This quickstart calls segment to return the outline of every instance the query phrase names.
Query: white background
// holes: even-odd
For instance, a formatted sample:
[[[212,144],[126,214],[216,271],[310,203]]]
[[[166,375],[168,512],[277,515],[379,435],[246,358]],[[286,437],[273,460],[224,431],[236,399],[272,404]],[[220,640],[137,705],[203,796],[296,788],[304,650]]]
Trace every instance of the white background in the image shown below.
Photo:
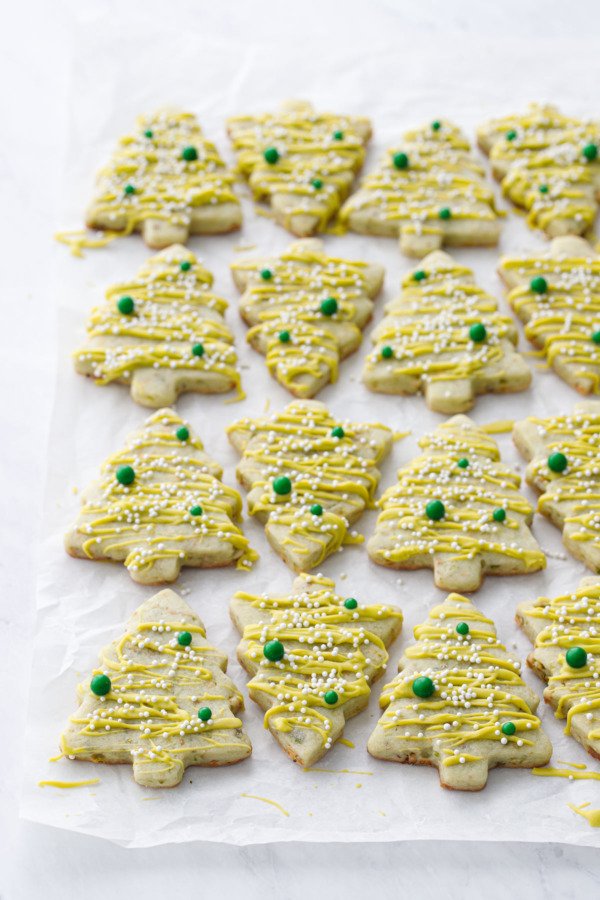
[[[339,60],[355,57],[356,67],[348,81],[347,107],[372,114],[377,127],[377,110],[362,108],[378,82],[383,83],[381,116],[390,112],[395,78],[401,130],[438,102],[461,118],[461,84],[472,99],[480,80],[486,84],[490,107],[482,103],[481,118],[522,105],[527,99],[562,99],[565,110],[593,112],[599,71],[594,49],[581,35],[593,36],[600,19],[592,4],[579,4],[569,16],[558,3],[507,3],[480,10],[481,4],[305,3],[293,9],[286,4],[190,3],[106,3],[89,4],[83,12],[74,4],[33,4],[19,16],[12,10],[0,36],[3,111],[0,156],[5,257],[3,268],[3,414],[5,467],[3,548],[6,582],[0,615],[4,633],[2,719],[6,725],[3,745],[0,856],[0,896],[10,898],[45,896],[71,896],[75,891],[91,898],[143,889],[148,897],[191,886],[228,895],[241,890],[251,897],[284,890],[292,898],[307,890],[326,890],[329,897],[349,896],[376,883],[382,893],[409,889],[418,896],[474,896],[484,888],[491,897],[514,893],[534,896],[568,894],[598,885],[598,850],[570,846],[420,842],[346,847],[334,844],[261,846],[241,848],[199,844],[129,851],[100,840],[16,820],[33,623],[34,567],[46,463],[46,440],[54,386],[58,305],[65,305],[64,295],[51,289],[50,270],[55,253],[51,234],[65,213],[61,178],[69,119],[89,126],[105,117],[105,110],[68,110],[70,61],[81,57],[81,46],[73,46],[73,36],[97,32],[98,46],[110,39],[117,65],[128,67],[135,85],[137,53],[146,62],[152,54],[168,85],[178,83],[174,61],[161,55],[156,29],[177,29],[198,39],[198,72],[190,71],[180,102],[192,103],[210,116],[238,111],[227,106],[242,80],[258,75],[256,109],[266,108],[278,99],[278,66],[287,56],[286,75],[298,95],[316,66],[323,73],[322,102],[340,98]],[[104,78],[108,53],[99,53],[102,64],[96,73],[93,51],[85,60],[86,77]],[[86,198],[67,197],[71,225]],[[211,71],[203,62],[222,48],[224,60]],[[404,54],[415,60],[414,77],[400,63]],[[471,72],[464,62],[470,52],[478,59]],[[123,97],[112,97],[114,108],[126,107]],[[484,418],[502,416],[495,405]],[[87,310],[91,298],[83,297],[79,309]],[[389,287],[403,266],[400,257]],[[209,252],[203,243],[204,258],[210,264]],[[145,255],[138,246],[136,262]]]

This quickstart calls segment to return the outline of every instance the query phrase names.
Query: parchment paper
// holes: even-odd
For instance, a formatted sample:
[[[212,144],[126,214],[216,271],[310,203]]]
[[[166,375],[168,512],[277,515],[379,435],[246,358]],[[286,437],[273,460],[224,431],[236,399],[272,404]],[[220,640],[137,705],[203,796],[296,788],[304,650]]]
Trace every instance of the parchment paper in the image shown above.
[[[243,844],[273,841],[382,841],[416,839],[559,841],[600,846],[600,834],[569,809],[566,803],[600,805],[600,786],[595,782],[540,778],[522,770],[494,770],[481,794],[442,791],[435,770],[381,762],[368,756],[365,742],[378,717],[378,698],[386,676],[375,685],[368,710],[346,724],[345,736],[355,747],[337,744],[312,771],[304,771],[290,761],[262,725],[263,713],[250,699],[243,719],[254,746],[251,759],[227,769],[188,769],[181,785],[172,791],[145,790],[133,783],[130,766],[109,767],[65,760],[50,763],[68,716],[75,710],[75,686],[95,665],[100,648],[123,630],[125,619],[154,590],[134,584],[122,566],[69,559],[61,540],[80,503],[76,492],[97,475],[99,465],[150,412],[133,403],[125,386],[100,387],[74,374],[69,356],[82,337],[87,314],[110,284],[133,275],[150,253],[137,235],[74,260],[62,246],[55,250],[54,292],[59,296],[59,367],[49,451],[44,531],[37,599],[38,609],[29,729],[24,741],[22,815],[35,821],[100,836],[130,848],[199,839]],[[444,115],[464,127],[472,138],[475,124],[494,115],[522,109],[529,100],[552,99],[570,113],[593,114],[576,87],[592,64],[592,54],[584,49],[566,65],[531,67],[531,44],[448,46],[439,34],[426,46],[386,45],[353,52],[332,40],[308,48],[213,45],[181,28],[157,31],[140,23],[134,55],[127,35],[100,28],[83,29],[72,53],[72,116],[60,227],[78,226],[91,191],[93,175],[138,113],[168,102],[191,108],[225,157],[233,161],[224,130],[225,116],[271,109],[288,96],[307,96],[319,107],[372,116],[375,131],[364,172],[409,127]],[[256,244],[255,252],[281,252],[292,238],[267,218],[257,216],[246,188],[241,186],[245,219],[242,231],[228,236],[194,238],[189,245],[216,275],[215,289],[230,302],[227,321],[235,333],[247,400],[227,405],[222,397],[183,396],[176,406],[203,438],[207,451],[225,466],[224,482],[235,485],[236,456],[223,431],[234,418],[282,409],[292,399],[266,372],[263,359],[245,344],[246,329],[237,313],[237,294],[227,269],[239,245]],[[383,423],[414,434],[398,442],[383,468],[382,489],[394,481],[396,469],[416,452],[415,438],[444,419],[427,409],[423,399],[369,394],[359,380],[371,330],[411,262],[400,255],[396,241],[351,235],[325,238],[328,251],[350,258],[378,260],[386,265],[386,284],[361,349],[340,367],[339,381],[319,394],[335,415]],[[208,637],[230,655],[229,674],[245,692],[246,678],[235,657],[238,635],[228,617],[228,601],[235,589],[288,591],[293,575],[268,547],[261,524],[245,518],[244,530],[262,556],[252,572],[184,570],[177,585],[205,622]],[[328,559],[320,570],[336,580],[339,590],[364,600],[400,604],[406,618],[403,633],[390,650],[389,679],[412,636],[412,629],[444,595],[434,587],[431,572],[395,573],[371,564],[363,547],[350,547]],[[488,577],[474,601],[495,620],[501,639],[524,659],[531,646],[513,620],[518,600],[573,589],[588,571],[563,549],[559,531],[537,516],[533,530],[549,556],[546,572],[509,579]],[[570,411],[578,396],[555,375],[536,368],[532,388],[522,394],[480,397],[472,414],[477,423]],[[542,722],[555,747],[554,758],[599,768],[541,703]],[[501,297],[496,250],[457,250],[455,257],[475,270],[479,284]],[[509,212],[499,250],[509,253],[543,246],[542,239],[528,231],[521,217]],[[39,779],[80,780],[97,777],[100,783],[71,790],[37,787]],[[505,463],[525,467],[506,434],[499,437]],[[368,537],[374,528],[376,512],[369,512],[357,526]],[[542,683],[527,670],[525,679],[541,695]],[[545,45],[545,58],[560,60],[559,48]],[[276,802],[282,810],[244,793]]]

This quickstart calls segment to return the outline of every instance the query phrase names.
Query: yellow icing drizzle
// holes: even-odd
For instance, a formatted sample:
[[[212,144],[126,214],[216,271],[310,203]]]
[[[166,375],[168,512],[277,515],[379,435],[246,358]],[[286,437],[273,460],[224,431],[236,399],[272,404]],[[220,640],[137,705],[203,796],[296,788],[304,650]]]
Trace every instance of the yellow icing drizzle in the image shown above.
[[[522,116],[510,116],[492,121],[479,129],[480,140],[489,151],[494,172],[502,177],[502,190],[515,204],[528,211],[527,220],[530,227],[547,230],[553,235],[568,233],[582,234],[592,228],[597,208],[595,196],[600,179],[600,166],[597,159],[588,160],[582,151],[589,144],[600,145],[600,125],[562,116],[554,107],[532,105],[530,112]]]
[[[357,344],[361,339],[360,329],[353,323],[356,313],[355,302],[368,296],[363,263],[344,261],[303,245],[297,245],[269,263],[270,279],[261,278],[263,267],[252,261],[237,261],[232,264],[232,270],[252,274],[244,294],[244,317],[255,324],[248,333],[249,343],[259,339],[266,350],[267,367],[280,383],[300,397],[313,396],[314,390],[305,376],[316,380],[325,373],[332,384],[336,381],[340,356],[339,326],[343,323],[344,331],[352,333]],[[331,297],[337,301],[338,309],[331,317],[321,311],[321,301]],[[286,331],[290,338],[283,343],[279,336]]]
[[[412,272],[404,277],[402,295],[386,307],[386,315],[373,334],[374,349],[365,360],[365,373],[379,372],[393,386],[395,376],[413,380],[414,390],[405,385],[405,391],[411,393],[427,382],[471,379],[484,369],[495,369],[499,381],[508,377],[508,364],[503,368],[506,355],[505,341],[517,342],[517,332],[511,319],[498,313],[495,299],[473,284],[472,271],[457,264],[417,270],[425,273],[425,277],[416,281]],[[484,324],[487,333],[485,341],[475,342],[470,338],[470,327],[479,323]],[[382,355],[383,348],[392,348],[392,355],[386,358]]]
[[[433,743],[433,753],[444,766],[464,765],[483,758],[461,750],[464,745],[479,741],[493,741],[514,747],[531,746],[533,742],[528,736],[540,727],[539,719],[531,713],[530,706],[513,691],[525,685],[519,674],[521,663],[508,654],[498,639],[492,622],[460,595],[453,594],[447,599],[457,601],[456,605],[447,602],[432,609],[429,621],[417,626],[414,631],[417,642],[406,649],[405,656],[409,662],[415,660],[418,664],[400,672],[392,682],[383,688],[379,705],[386,710],[380,721],[385,731],[394,733],[399,740],[404,736],[410,744]],[[416,696],[411,685],[420,675],[430,678],[436,687],[434,693],[426,699]],[[507,720],[514,724],[515,732],[511,735],[503,734],[501,727]],[[469,624],[469,633],[464,636],[457,633],[456,624],[462,622]]]
[[[249,683],[249,692],[268,695],[272,704],[265,714],[264,727],[287,734],[298,729],[309,729],[319,735],[322,747],[328,750],[332,743],[330,713],[348,702],[370,695],[369,681],[387,664],[388,655],[382,640],[370,630],[374,623],[395,620],[400,625],[403,617],[398,609],[377,605],[358,605],[353,609],[346,609],[343,598],[330,589],[332,582],[326,581],[323,588],[309,592],[273,597],[238,592],[233,596],[265,612],[265,618],[258,623],[245,625],[243,635],[245,644],[243,654],[257,670]],[[263,654],[264,645],[271,640],[281,641],[286,651],[282,660],[272,663]],[[338,699],[332,704],[325,702],[324,695],[329,690],[337,692]]]
[[[359,191],[345,203],[340,215],[341,222],[347,223],[351,213],[374,207],[380,219],[398,223],[403,229],[418,235],[428,234],[443,235],[446,225],[439,211],[450,210],[451,220],[496,220],[499,215],[495,208],[493,191],[485,184],[485,172],[471,152],[469,144],[460,130],[447,121],[442,121],[437,131],[430,126],[405,133],[402,145],[393,147],[385,153],[377,168],[363,179]],[[394,159],[400,152],[408,156],[408,164],[402,168],[395,166]]]
[[[236,117],[229,119],[227,125],[237,157],[238,170],[248,179],[255,200],[270,200],[281,195],[285,198],[284,223],[289,230],[295,216],[310,216],[318,220],[317,230],[323,231],[349,191],[355,174],[360,168],[364,160],[366,140],[371,132],[368,120],[325,113],[315,113],[308,104],[297,104],[296,108],[276,114]],[[266,161],[264,153],[270,149],[277,150],[278,158],[273,164]]]
[[[566,258],[561,255],[560,259],[549,257],[510,257],[503,259],[501,269],[516,275],[521,283],[509,292],[508,299],[515,312],[526,324],[525,333],[528,339],[540,348],[549,365],[561,375],[567,369],[578,381],[578,388],[582,393],[598,392],[600,384],[600,347],[593,339],[593,335],[600,330],[600,259]],[[542,275],[549,288],[540,295],[531,289],[531,280]]]
[[[559,769],[551,767],[545,767],[543,768],[535,768],[531,771],[535,775],[553,777],[563,777],[572,780],[600,780],[600,773],[574,771],[566,769]]]
[[[284,526],[288,531],[282,542],[304,555],[317,550],[318,556],[315,566],[344,544],[361,542],[364,538],[350,531],[350,522],[358,518],[364,509],[371,506],[380,475],[376,465],[387,451],[385,441],[390,433],[388,428],[343,422],[344,438],[334,437],[331,431],[341,423],[331,417],[324,406],[306,407],[300,403],[289,405],[285,412],[261,419],[243,419],[229,426],[227,432],[242,435],[244,442],[244,464],[252,465],[252,498],[249,513],[267,521],[267,534],[274,525]],[[293,485],[290,493],[282,496],[274,493],[273,484],[276,477],[287,476]],[[365,453],[361,448],[374,427],[380,433],[370,441],[371,453]],[[315,503],[322,507],[323,515],[313,515],[310,510]],[[340,508],[341,502],[351,511],[345,516],[333,511]]]
[[[98,778],[82,781],[70,781],[48,780],[44,780],[37,782],[39,787],[49,786],[63,789],[67,789],[95,784],[99,782]]]
[[[55,236],[69,246],[75,255],[81,255],[82,248],[103,246],[118,237],[126,236],[139,229],[147,219],[163,220],[191,232],[196,231],[195,212],[225,204],[239,204],[232,188],[234,177],[225,167],[214,145],[204,139],[194,116],[188,112],[160,111],[154,114],[139,116],[135,132],[121,138],[110,162],[99,174],[97,187],[87,218],[88,227],[106,229],[102,237],[89,237],[87,232],[65,232]],[[181,155],[186,147],[195,147],[198,159],[187,161]],[[133,193],[126,192],[127,187],[133,188]],[[150,131],[153,136],[147,137],[145,131]]]
[[[124,449],[112,455],[102,466],[100,479],[83,503],[75,530],[84,536],[82,548],[87,557],[122,559],[131,573],[146,572],[162,560],[186,560],[190,553],[196,553],[204,537],[227,541],[238,552],[237,567],[247,569],[257,557],[242,532],[233,522],[241,516],[241,499],[238,492],[217,480],[222,470],[202,452],[202,442],[192,434],[184,443],[177,438],[176,432],[185,422],[169,409],[159,411],[147,419],[143,430],[130,436]],[[132,466],[136,478],[131,485],[121,485],[116,478],[116,470],[123,465]],[[199,505],[202,515],[192,517],[190,510]]]
[[[220,678],[227,657],[205,641],[205,629],[191,621],[143,620],[142,606],[135,622],[126,633],[103,650],[100,655],[100,665],[92,675],[107,674],[111,683],[109,694],[99,697],[92,692],[89,681],[78,685],[80,709],[69,718],[76,730],[62,736],[61,745],[65,755],[72,759],[79,758],[112,761],[116,755],[129,754],[136,765],[150,765],[156,773],[183,772],[184,764],[179,757],[199,748],[198,759],[203,759],[207,749],[237,747],[250,750],[248,746],[230,736],[233,731],[242,728],[242,721],[232,714],[230,706],[234,701],[239,709],[244,708],[242,695],[232,683]],[[182,647],[176,638],[184,630],[192,635],[192,643]],[[197,716],[199,707],[210,707],[213,715],[207,722]],[[104,744],[104,735],[112,742]],[[120,738],[115,747],[114,737]]]
[[[259,800],[275,807],[281,811],[285,816],[289,817],[290,815],[281,805],[276,802],[266,798],[255,795],[249,795],[245,793],[242,793],[241,796],[246,798]]]
[[[477,427],[462,428],[448,423],[422,438],[418,443],[427,454],[419,456],[399,470],[398,483],[387,489],[377,504],[381,509],[375,533],[386,537],[383,545],[377,548],[377,561],[384,565],[426,558],[426,554],[447,553],[458,559],[471,560],[483,553],[493,553],[503,557],[522,560],[526,571],[534,571],[545,566],[545,555],[539,550],[524,548],[521,544],[523,522],[532,516],[533,510],[528,502],[518,491],[521,477],[501,463],[496,443]],[[445,507],[445,515],[439,520],[431,520],[426,512],[427,503],[439,499]],[[494,510],[504,508],[506,516],[503,522],[496,522],[493,517]],[[462,469],[457,462],[467,458],[468,466]]]
[[[571,809],[586,819],[592,827],[600,827],[600,809],[585,809],[591,804],[588,802],[578,806],[567,804]]]
[[[551,515],[552,506],[560,509],[561,523],[567,530],[570,541],[589,543],[600,550],[600,473],[598,467],[598,455],[600,451],[600,413],[576,413],[566,416],[557,416],[547,419],[529,417],[528,421],[535,424],[546,445],[544,457],[535,458],[530,464],[532,482],[543,485],[543,492],[539,500],[539,510],[556,522],[556,515]],[[547,465],[547,458],[554,452],[561,452],[567,457],[568,467],[561,473],[552,472]]]
[[[239,399],[243,397],[232,335],[222,319],[228,304],[210,290],[213,278],[210,272],[200,264],[192,254],[182,248],[173,248],[147,261],[140,270],[136,279],[110,287],[106,294],[106,302],[93,310],[87,324],[88,342],[74,354],[78,371],[95,376],[97,383],[103,385],[115,380],[130,383],[134,370],[151,368],[188,373],[190,386],[199,385],[207,392],[229,390],[236,386]],[[130,316],[119,312],[118,302],[124,296],[133,299],[135,309]],[[195,355],[192,349],[201,343],[203,355]],[[185,272],[181,268],[182,262],[189,267]]]

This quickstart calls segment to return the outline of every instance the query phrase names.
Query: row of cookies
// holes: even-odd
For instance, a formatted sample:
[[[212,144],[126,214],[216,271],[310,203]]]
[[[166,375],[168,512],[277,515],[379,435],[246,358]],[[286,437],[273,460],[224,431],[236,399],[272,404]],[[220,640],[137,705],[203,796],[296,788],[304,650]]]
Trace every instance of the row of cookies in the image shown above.
[[[150,408],[172,405],[181,392],[220,393],[234,389],[243,397],[233,337],[224,319],[227,302],[212,291],[213,275],[184,247],[176,244],[148,260],[134,278],[108,288],[105,302],[93,310],[87,322],[87,339],[74,356],[77,372],[94,377],[97,383],[123,382],[131,385],[132,398]],[[473,407],[477,393],[524,391],[531,382],[531,371],[515,348],[519,335],[512,319],[499,313],[495,299],[475,284],[472,272],[443,251],[434,251],[403,277],[401,295],[387,305],[384,317],[371,334],[374,348],[365,359],[363,381],[370,390],[392,394],[423,393],[430,408],[448,414],[463,412]],[[325,384],[337,381],[339,362],[357,349],[384,277],[383,265],[328,256],[319,238],[298,240],[279,256],[250,257],[231,264],[234,281],[241,292],[240,314],[249,325],[248,342],[265,357],[268,369],[281,385],[298,398],[313,397]],[[600,381],[600,259],[585,239],[566,235],[553,240],[548,253],[500,258],[500,273],[509,287],[508,302],[526,326],[526,334],[560,376],[582,394],[597,392]]]
[[[60,741],[67,758],[104,763],[132,763],[135,782],[146,787],[171,787],[179,784],[187,767],[234,764],[250,756],[252,747],[238,713],[244,708],[241,693],[226,674],[227,656],[207,641],[203,624],[189,605],[171,590],[162,590],[133,613],[123,634],[102,650],[99,667],[78,689],[79,705]],[[397,676],[383,688],[379,702],[384,711],[368,741],[369,753],[384,760],[438,767],[441,786],[459,790],[480,791],[493,767],[531,768],[548,764],[553,749],[535,713],[540,699],[520,678],[521,662],[499,642],[494,623],[465,597],[454,593],[432,608],[427,620],[413,629],[416,642],[405,649]],[[321,576],[298,576],[290,595],[236,593],[230,603],[231,618],[242,635],[237,658],[250,676],[249,695],[265,712],[265,725],[290,758],[304,767],[315,763],[342,737],[346,720],[366,709],[372,685],[385,671],[388,659],[387,648],[402,630],[402,612],[396,607],[360,603],[354,598],[337,595],[333,581]],[[585,579],[574,594],[518,604],[517,620],[536,645],[527,662],[547,683],[544,698],[555,708],[557,718],[567,718],[566,732],[584,745],[590,754],[600,759],[599,709],[600,705],[600,578]]]
[[[307,101],[289,101],[276,113],[236,117],[227,122],[239,173],[247,179],[255,199],[269,201],[275,220],[300,238],[325,230],[336,216],[340,227],[363,233],[398,237],[403,252],[420,258],[446,244],[457,246],[496,245],[500,232],[500,215],[495,207],[493,191],[485,184],[485,173],[461,131],[450,122],[439,120],[405,134],[400,144],[387,150],[377,168],[366,177],[356,193],[350,196],[355,176],[363,163],[372,123],[365,118],[316,112]],[[148,246],[157,249],[186,241],[189,235],[223,233],[241,227],[242,209],[233,188],[236,175],[227,169],[213,144],[205,139],[192,113],[163,110],[139,117],[134,130],[121,139],[108,165],[99,174],[97,190],[85,217],[87,226],[105,232],[99,239],[78,232],[59,235],[78,254],[82,247],[103,246],[115,237],[140,231]],[[528,223],[552,236],[591,232],[600,188],[600,123],[567,118],[551,106],[533,107],[525,114],[492,120],[478,129],[478,144],[490,157],[493,172],[502,182],[503,191],[515,204],[529,211]]]

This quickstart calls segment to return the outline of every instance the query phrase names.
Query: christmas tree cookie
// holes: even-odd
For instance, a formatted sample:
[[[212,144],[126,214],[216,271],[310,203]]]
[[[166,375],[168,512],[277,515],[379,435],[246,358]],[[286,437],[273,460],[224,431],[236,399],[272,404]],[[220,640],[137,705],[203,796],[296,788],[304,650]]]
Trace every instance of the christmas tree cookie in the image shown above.
[[[535,601],[522,601],[517,608],[517,621],[535,646],[528,659],[529,666],[547,683],[543,697],[556,711],[557,718],[567,718],[565,733],[570,734],[583,745],[592,756],[600,759],[600,579],[592,576],[581,580],[579,588],[574,592],[551,599],[543,597]]]
[[[279,113],[235,117],[228,121],[228,129],[237,157],[238,169],[248,180],[255,199],[268,201],[278,223],[299,237],[309,236],[324,229],[350,191],[356,173],[362,165],[365,153],[365,145],[371,134],[369,119],[315,112],[311,104],[305,101],[288,101],[282,105]]]
[[[501,461],[498,447],[494,440],[466,416],[459,415],[450,419],[419,440],[423,453],[399,470],[397,484],[387,489],[377,504],[382,509],[374,533],[367,543],[367,550],[374,563],[396,569],[433,568],[436,587],[448,590],[474,591],[480,587],[485,574],[511,575],[535,572],[545,567],[545,557],[529,529],[534,510],[519,492],[520,477]]]
[[[553,749],[535,714],[539,699],[520,677],[521,662],[499,642],[493,621],[485,617],[466,597],[454,593],[432,609],[427,620],[414,628],[416,643],[408,647],[399,663],[399,675],[383,689],[379,703],[385,710],[368,742],[368,750],[375,757],[397,762],[438,767],[441,786],[449,789],[475,791],[485,788],[489,770],[496,767],[531,768],[548,764]]]
[[[265,355],[269,371],[285,388],[297,397],[313,397],[325,384],[336,381],[339,361],[355,351],[362,341],[361,330],[371,318],[374,298],[383,284],[384,266],[333,258],[325,254],[322,241],[312,238],[294,242],[278,257],[253,258],[234,262],[232,268],[234,282],[243,293],[240,303],[240,314],[251,327],[247,338],[254,348]]]
[[[343,206],[340,218],[351,230],[360,233],[399,237],[400,249],[409,256],[422,257],[444,245],[471,246],[495,245],[499,239],[500,227],[492,190],[486,185],[484,170],[472,154],[467,140],[460,130],[447,121],[435,121],[429,125],[405,134],[402,144],[387,151],[376,169],[364,179],[359,189]]]
[[[103,465],[100,476],[81,495],[82,507],[76,521],[65,536],[65,546],[69,555],[91,560],[123,562],[134,581],[146,584],[170,583],[176,580],[183,565],[205,568],[226,566],[236,562],[238,568],[249,568],[257,557],[235,521],[241,519],[241,499],[239,493],[221,482],[222,468],[204,452],[202,443],[186,422],[171,409],[163,409],[150,416],[141,428],[129,434],[123,449],[109,457]]]
[[[518,448],[529,462],[526,473],[526,480],[541,493],[537,510],[562,530],[564,545],[595,572],[600,571],[600,401],[583,401],[575,404],[572,415],[545,418],[531,417],[514,425],[513,438]]]
[[[100,654],[100,663],[90,679],[78,685],[79,708],[71,717],[61,740],[61,750],[71,759],[113,764],[132,763],[135,782],[146,787],[173,787],[181,782],[185,769],[190,766],[219,766],[239,762],[251,754],[251,745],[237,713],[244,708],[242,695],[226,673],[227,656],[207,641],[202,621],[179,595],[167,589],[146,600],[130,617],[124,634],[107,645]]]
[[[600,144],[600,124],[562,116],[555,107],[532,104],[526,114],[495,119],[478,128],[478,144],[489,155],[493,173],[501,180],[503,192],[514,204],[528,211],[528,224],[533,228],[539,228],[552,237],[568,234],[584,234],[592,229],[600,195],[600,160],[597,155]]]
[[[530,370],[515,348],[519,334],[512,320],[498,312],[496,300],[476,285],[471,271],[457,263],[444,251],[434,251],[423,260],[420,266],[403,277],[401,296],[387,304],[385,317],[372,333],[374,349],[366,358],[362,380],[370,390],[393,394],[414,394],[422,391],[430,408],[448,414],[466,411],[474,405],[476,395],[488,392],[512,392],[526,389],[532,380]]]
[[[182,245],[174,245],[147,261],[133,280],[112,286],[107,292],[105,303],[93,310],[87,324],[88,340],[74,353],[75,371],[95,378],[97,384],[104,385],[114,381],[130,384],[133,399],[144,406],[157,407],[173,404],[180,393],[191,391],[202,393],[221,393],[237,388],[238,395],[242,396],[233,336],[223,320],[227,303],[211,291],[213,276]]]
[[[600,385],[600,259],[587,241],[579,236],[568,235],[552,239],[549,251],[525,256],[504,256],[500,262],[500,274],[510,289],[508,300],[516,313],[526,325],[525,335],[542,351],[551,367],[568,383],[582,394],[597,393]]]
[[[139,116],[133,132],[122,137],[108,165],[100,171],[94,196],[86,214],[87,228],[104,230],[105,234],[99,238],[90,238],[84,233],[66,233],[57,236],[79,256],[82,247],[103,246],[115,238],[139,231],[147,245],[156,250],[177,243],[185,243],[190,234],[209,234],[229,232],[240,227],[242,219],[241,207],[233,189],[234,175],[227,170],[214,145],[205,140],[194,115],[173,109],[161,109],[157,113]]]
[[[342,735],[346,720],[363,710],[368,704],[371,684],[383,673],[388,659],[386,648],[400,633],[403,616],[397,607],[359,602],[354,598],[336,595],[334,582],[321,576],[302,575],[295,579],[291,596],[254,595],[238,591],[231,600],[230,610],[233,621],[243,636],[238,648],[238,660],[250,675],[249,694],[265,711],[265,725],[290,758],[303,766],[309,766],[319,760]]]
[[[358,424],[334,419],[323,404],[317,401],[295,401],[284,412],[261,418],[245,418],[229,426],[228,433],[233,446],[244,456],[237,469],[238,479],[248,491],[248,510],[264,522],[267,537],[272,547],[295,572],[308,571],[346,544],[362,542],[362,537],[350,528],[371,504],[381,475],[376,464],[390,452],[393,439],[393,431],[381,425]]]

